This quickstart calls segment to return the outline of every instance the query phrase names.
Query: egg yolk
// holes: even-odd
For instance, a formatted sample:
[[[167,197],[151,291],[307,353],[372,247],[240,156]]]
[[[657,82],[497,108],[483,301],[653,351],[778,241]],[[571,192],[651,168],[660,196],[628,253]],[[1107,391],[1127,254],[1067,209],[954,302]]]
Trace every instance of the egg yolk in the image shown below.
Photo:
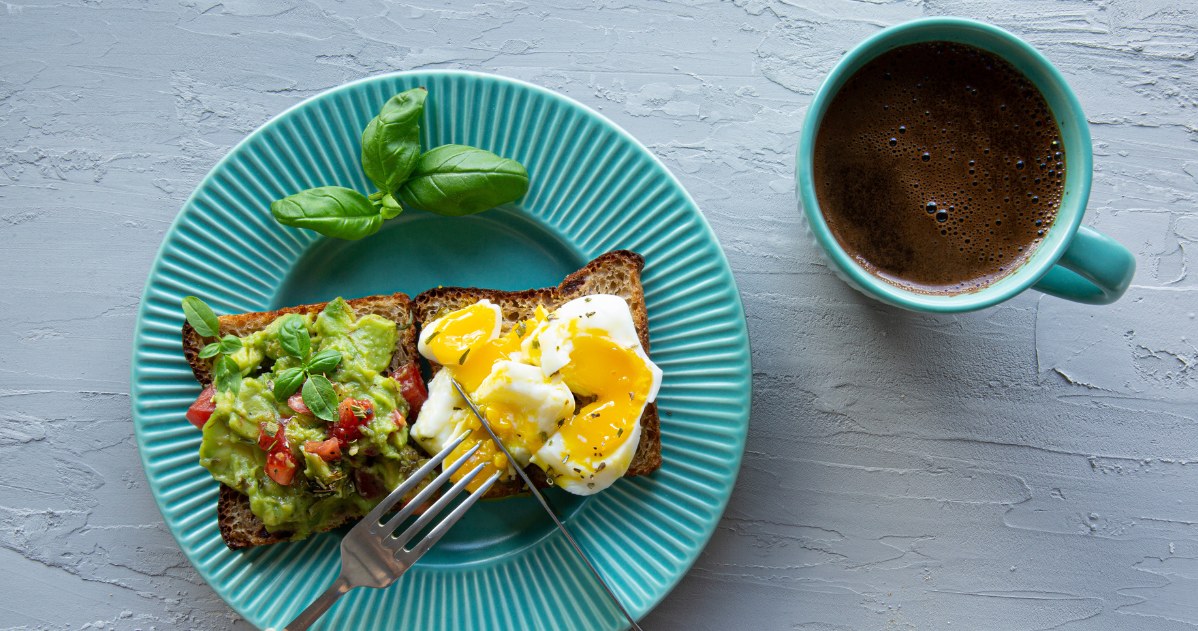
[[[467,360],[475,348],[489,339],[497,332],[495,313],[491,307],[480,302],[440,317],[437,328],[423,341],[432,355],[430,359],[444,366],[456,366]]]
[[[563,381],[575,394],[597,397],[594,401],[584,406],[558,430],[563,442],[564,456],[576,462],[597,463],[606,459],[626,440],[625,436],[639,418],[652,385],[652,375],[645,361],[633,350],[622,347],[609,338],[584,332],[572,335],[572,349],[569,362],[560,370]]]
[[[570,418],[563,420],[557,430],[563,441],[563,458],[599,468],[624,443],[640,416],[653,383],[653,376],[646,361],[632,349],[623,347],[604,335],[578,329],[575,322],[568,325],[568,337],[572,346],[569,361],[558,373],[566,386],[575,394],[594,399]],[[472,395],[491,373],[496,362],[509,359],[521,350],[521,343],[539,324],[550,318],[543,307],[538,307],[533,318],[522,322],[493,340],[494,311],[477,304],[445,316],[425,344],[439,363]],[[486,466],[468,487],[473,492],[496,471],[507,477],[508,460],[472,414],[462,424],[471,434],[447,459],[452,463],[476,444],[483,444],[452,477],[455,482],[479,464]],[[522,410],[494,402],[477,401],[492,430],[507,446],[519,445],[534,453],[546,443],[549,436],[537,429]],[[541,354],[535,339],[525,360],[539,365]]]
[[[523,321],[503,335],[486,342],[473,345],[462,362],[443,363],[443,367],[460,383],[466,392],[473,394],[490,374],[496,362],[509,359],[512,354],[519,351],[522,339],[547,317],[542,307],[538,309],[533,319]],[[472,433],[446,460],[452,463],[476,444],[482,443],[482,447],[450,478],[455,482],[482,462],[487,465],[467,488],[473,492],[496,471],[508,478],[506,456],[495,445],[477,419],[470,414],[465,424]],[[506,406],[484,404],[479,407],[495,434],[507,445],[523,445],[535,452],[547,438],[527,429],[523,414]],[[464,339],[467,332],[458,333]]]

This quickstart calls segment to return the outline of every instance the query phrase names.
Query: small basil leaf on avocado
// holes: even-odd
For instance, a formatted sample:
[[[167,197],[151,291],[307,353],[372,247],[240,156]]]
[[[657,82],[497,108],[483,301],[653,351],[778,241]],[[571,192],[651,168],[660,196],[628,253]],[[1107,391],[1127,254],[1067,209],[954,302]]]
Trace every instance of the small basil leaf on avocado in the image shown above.
[[[384,220],[391,219],[397,216],[403,212],[403,208],[393,195],[387,194],[381,198],[380,214]]]
[[[201,337],[219,337],[219,320],[211,308],[199,298],[189,295],[182,299],[182,308],[187,321]]]
[[[437,214],[449,216],[461,216],[477,213],[520,198],[527,192],[529,184],[527,171],[519,162],[501,157],[486,150],[460,145],[443,145],[421,155],[410,177],[400,189],[398,197],[405,205]]]
[[[302,397],[305,404],[313,414],[317,417],[330,422],[337,420],[337,413],[338,399],[330,381],[322,375],[311,375],[302,387]]]
[[[376,187],[385,193],[392,193],[406,180],[415,166],[420,153],[419,122],[423,112],[427,91],[423,88],[415,88],[400,93],[390,98],[363,131],[361,139],[361,160],[363,169]]]
[[[306,376],[305,371],[301,368],[295,367],[286,369],[279,373],[275,379],[273,392],[275,400],[281,402],[285,400],[299,390]]]
[[[232,335],[226,335],[219,341],[219,352],[226,354],[230,354],[235,353],[242,348],[242,341],[239,337]]]
[[[303,318],[295,314],[288,316],[279,326],[279,340],[283,350],[292,356],[301,359],[305,359],[310,351],[311,345],[311,339]]]
[[[199,358],[205,359],[213,357],[221,353],[221,344],[215,342],[209,344],[202,348],[198,355]]]
[[[331,372],[339,365],[342,360],[342,355],[337,349],[326,349],[313,356],[306,364],[306,368],[309,372],[314,374]]]
[[[213,369],[215,387],[217,391],[225,391],[233,393],[235,395],[239,392],[241,383],[241,372],[236,362],[226,355],[222,355],[215,361]]]
[[[355,240],[371,235],[378,231],[383,218],[372,202],[360,192],[342,187],[327,186],[304,190],[271,203],[271,211],[277,222],[293,227],[310,229],[328,237]]]

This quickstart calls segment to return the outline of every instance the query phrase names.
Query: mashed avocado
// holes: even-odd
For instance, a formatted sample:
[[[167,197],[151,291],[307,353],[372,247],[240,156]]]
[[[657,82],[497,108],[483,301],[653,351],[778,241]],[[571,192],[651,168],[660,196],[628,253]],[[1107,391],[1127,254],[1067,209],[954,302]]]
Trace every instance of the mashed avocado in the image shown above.
[[[214,412],[204,427],[199,460],[215,479],[249,496],[251,510],[271,532],[288,532],[296,539],[341,523],[346,516],[359,516],[370,510],[388,490],[397,487],[421,462],[416,451],[408,445],[408,406],[396,381],[386,374],[399,334],[397,323],[376,315],[357,316],[344,300],[337,298],[318,315],[282,316],[263,330],[242,337],[242,349],[230,356],[241,370],[241,383],[235,394],[232,390],[216,391]],[[331,349],[341,352],[342,360],[327,376],[340,402],[350,399],[372,403],[373,416],[355,429],[351,440],[339,439],[339,458],[324,458],[305,447],[333,438],[336,424],[293,409],[286,400],[277,401],[273,393],[275,379],[282,371],[302,365],[301,360],[286,353],[280,341],[280,326],[285,318],[301,318],[310,336],[312,354]],[[272,444],[291,453],[285,456],[294,466],[294,477],[283,485],[265,471]],[[271,440],[280,426],[287,441]]]

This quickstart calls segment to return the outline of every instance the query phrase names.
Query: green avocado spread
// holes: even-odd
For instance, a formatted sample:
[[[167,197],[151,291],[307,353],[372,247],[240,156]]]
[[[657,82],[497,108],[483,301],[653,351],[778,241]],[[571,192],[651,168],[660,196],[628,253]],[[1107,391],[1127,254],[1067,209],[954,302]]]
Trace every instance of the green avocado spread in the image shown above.
[[[420,455],[409,443],[406,419],[409,409],[397,382],[385,373],[396,346],[400,324],[374,314],[358,317],[344,299],[336,298],[317,315],[293,314],[281,316],[264,329],[241,338],[242,348],[229,356],[241,370],[240,388],[217,389],[214,397],[215,409],[203,429],[199,461],[215,479],[248,496],[251,510],[271,533],[287,533],[298,539],[366,513],[390,490],[402,483],[421,463]],[[336,368],[326,374],[339,402],[350,398],[373,403],[373,417],[358,428],[353,440],[340,442],[340,456],[327,460],[305,447],[332,438],[337,421],[326,421],[309,412],[300,413],[274,395],[274,380],[286,369],[302,366],[302,360],[286,352],[280,340],[281,324],[288,319],[301,319],[311,338],[311,355],[333,348],[343,356]],[[269,451],[260,446],[260,437],[281,427],[287,436],[284,444],[294,465],[294,476],[285,486],[266,472]]]

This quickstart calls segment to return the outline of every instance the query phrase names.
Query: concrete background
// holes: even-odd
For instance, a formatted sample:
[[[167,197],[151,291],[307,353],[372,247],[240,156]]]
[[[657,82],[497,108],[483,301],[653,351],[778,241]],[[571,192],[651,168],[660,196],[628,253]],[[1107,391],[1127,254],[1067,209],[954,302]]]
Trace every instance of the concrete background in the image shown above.
[[[647,629],[1196,629],[1198,616],[1198,275],[1189,274],[1198,246],[1198,13],[1193,2],[1044,0],[943,2],[558,0],[551,2],[350,2],[33,0],[0,5],[0,493],[0,627],[14,629],[247,629],[196,575],[162,525],[138,462],[130,420],[128,366],[136,306],[154,253],[186,195],[234,142],[281,110],[321,90],[371,74],[414,68],[466,68],[502,73],[556,89],[601,111],[643,141],[681,178],[719,234],[743,293],[753,343],[755,401],[743,468],[726,516],[694,570],[644,622]],[[884,26],[917,17],[950,13],[987,20],[1012,30],[1045,52],[1075,87],[1091,122],[1097,177],[1086,222],[1127,243],[1139,260],[1133,289],[1112,308],[1078,306],[1030,292],[1000,307],[956,318],[906,314],[867,301],[838,282],[802,238],[793,191],[793,154],[802,117],[817,83],[848,47]]]

